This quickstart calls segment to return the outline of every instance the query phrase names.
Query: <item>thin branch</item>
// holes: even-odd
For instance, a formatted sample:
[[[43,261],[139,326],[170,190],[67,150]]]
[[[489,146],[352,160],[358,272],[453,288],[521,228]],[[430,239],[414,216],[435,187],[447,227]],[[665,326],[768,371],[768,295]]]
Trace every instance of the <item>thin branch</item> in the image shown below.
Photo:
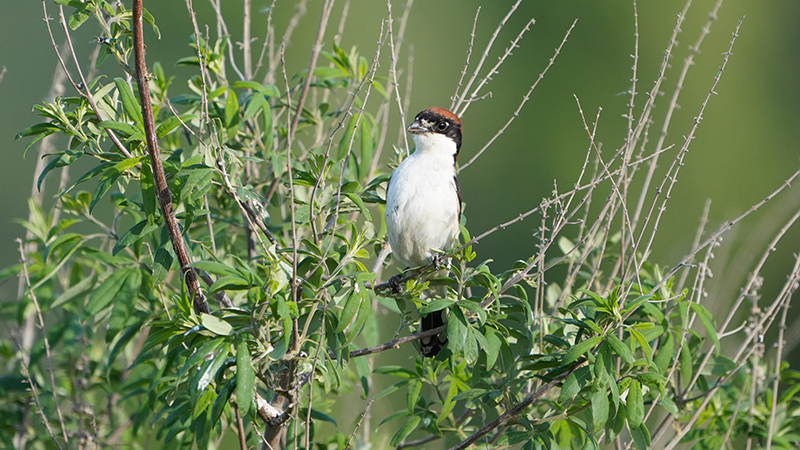
[[[560,53],[563,46],[566,42],[569,36],[576,25],[578,19],[575,19],[552,56],[543,71],[539,75],[533,84],[532,84],[515,111],[503,127],[501,127],[489,141],[466,163],[458,169],[459,172],[470,165],[487,150],[490,145],[502,134],[519,114],[524,106],[530,98],[531,94],[553,64]],[[465,106],[464,111],[467,110]]]
[[[105,120],[98,107],[80,68],[73,49],[69,31],[63,11],[63,6],[59,5],[60,22],[65,32],[66,38],[66,45],[69,50],[78,71],[81,82],[77,82],[73,79],[59,50],[54,38],[50,23],[50,19],[47,13],[46,5],[46,1],[42,0],[42,5],[45,17],[44,20],[46,24],[50,38],[51,44],[54,49],[60,64],[67,78],[78,93],[87,100],[95,115],[99,121]],[[112,130],[108,128],[104,128],[106,133],[114,144],[122,154],[128,158],[132,156]]]
[[[172,202],[172,195],[169,188],[161,159],[155,128],[144,53],[142,22],[142,0],[134,0],[132,21],[135,68],[135,76],[138,88],[143,120],[143,125],[154,178],[154,185],[156,193],[168,233],[190,296],[195,310],[199,313],[206,313],[210,311],[206,303],[196,275],[191,268],[191,260],[183,239],[175,214]]]
[[[316,38],[312,48],[306,75],[298,100],[295,113],[287,133],[287,142],[291,142],[298,125],[306,99],[318,58],[322,48],[322,42],[334,0],[324,0],[322,7]]]
[[[530,394],[519,403],[482,427],[466,439],[448,450],[461,450],[465,449],[474,443],[483,436],[523,412],[526,408],[564,380],[574,371],[583,364],[586,360],[581,357],[567,369],[549,382],[536,391]]]
[[[506,49],[501,57],[499,57],[498,61],[481,80],[468,99],[464,100],[462,110],[456,115],[463,116],[470,105],[479,99],[478,95],[482,88],[491,80],[493,76],[499,72],[499,68],[512,53],[513,50],[518,47],[519,42],[525,34],[529,31],[531,26],[535,23],[535,19],[531,18]]]
[[[398,56],[398,51],[395,46],[395,42],[393,28],[392,5],[391,0],[387,0],[388,16],[388,32],[390,52],[390,72],[389,74],[395,96],[401,124],[401,135],[404,141],[404,152],[407,157],[410,152],[410,148],[407,135],[403,130],[403,126],[406,122],[406,116],[403,107],[403,102],[400,95],[396,61]]]
[[[53,365],[50,345],[45,328],[45,324],[37,297],[31,285],[27,269],[27,259],[24,250],[22,239],[17,239],[17,242],[20,254],[22,269],[22,273],[37,315],[38,323],[38,328],[43,331],[43,340],[47,365],[47,373],[49,374],[51,390],[53,401],[65,446],[69,446],[68,436],[66,426],[58,397]],[[28,383],[34,394],[39,413],[50,435],[52,440],[59,449],[62,448],[57,439],[46,417],[38,396],[36,386],[30,375],[27,363],[23,358]]]
[[[477,77],[490,52],[497,37],[502,29],[521,3],[523,0],[517,0],[511,7],[508,13],[504,17],[498,25],[490,38],[472,75],[461,93],[457,93],[458,100],[453,111],[461,109],[461,105],[465,102],[466,94],[471,88],[473,83]],[[466,107],[462,110],[465,111]],[[463,113],[457,115],[463,115]]]
[[[387,350],[399,348],[402,345],[422,338],[436,335],[446,330],[447,326],[443,325],[436,328],[394,339],[385,343],[362,349],[354,350],[349,353],[350,358],[353,358],[367,355],[381,352]]]
[[[450,111],[454,110],[457,101],[459,97],[459,92],[461,88],[468,69],[469,68],[470,58],[473,51],[475,34],[478,18],[481,10],[481,6],[478,6],[472,26],[468,48],[466,54],[465,64],[464,65],[454,94],[451,98],[451,103],[449,107]]]
[[[766,450],[771,450],[773,436],[775,429],[775,420],[777,412],[779,391],[779,387],[781,376],[781,367],[783,359],[783,352],[785,344],[784,337],[786,327],[786,323],[788,311],[791,301],[791,296],[796,289],[795,280],[792,280],[793,290],[788,293],[787,299],[784,303],[782,310],[777,343],[777,350],[775,356],[773,381],[772,390],[771,408],[769,417],[767,437]],[[796,255],[796,260],[800,260],[800,255]]]

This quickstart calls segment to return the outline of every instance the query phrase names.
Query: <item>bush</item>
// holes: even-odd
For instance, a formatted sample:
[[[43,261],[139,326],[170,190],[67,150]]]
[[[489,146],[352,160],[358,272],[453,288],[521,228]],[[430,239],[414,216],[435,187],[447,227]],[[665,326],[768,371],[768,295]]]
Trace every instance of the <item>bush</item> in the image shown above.
[[[800,272],[796,265],[780,295],[768,305],[758,303],[759,273],[770,251],[766,252],[722,321],[704,307],[708,263],[723,233],[782,191],[799,173],[757,205],[709,235],[701,224],[695,248],[672,268],[652,264],[651,247],[662,214],[702,116],[730,56],[729,49],[692,126],[676,146],[648,140],[657,101],[683,16],[679,16],[660,71],[638,112],[633,81],[624,146],[604,157],[595,138],[597,124],[583,119],[589,147],[573,189],[553,195],[519,217],[473,237],[464,226],[447,278],[430,279],[431,266],[406,271],[399,294],[381,282],[390,263],[381,211],[391,167],[408,155],[408,144],[387,145],[388,120],[398,106],[404,121],[396,58],[397,24],[384,20],[373,55],[321,44],[332,2],[324,1],[320,31],[306,70],[288,76],[283,43],[269,27],[260,56],[244,42],[244,64],[237,65],[228,36],[210,38],[196,22],[190,52],[177,63],[197,68],[189,79],[176,81],[159,63],[145,66],[141,18],[158,33],[155,19],[135,0],[133,10],[102,0],[57,1],[67,36],[80,26],[95,26],[99,35],[91,71],[70,70],[68,80],[77,94],[35,106],[44,120],[19,133],[44,149],[51,134],[68,137],[67,149],[50,152],[36,182],[41,186],[57,168],[63,179],[56,204],[47,210],[34,197],[21,248],[23,263],[6,271],[25,280],[20,301],[3,306],[30,340],[5,356],[2,442],[10,447],[150,447],[155,440],[172,447],[228,447],[237,436],[242,448],[324,448],[411,447],[440,439],[458,449],[477,443],[488,448],[595,448],[614,441],[618,448],[740,446],[742,442],[792,449],[798,442],[797,374],[782,364],[782,330],[774,363],[764,359],[763,334],[778,321],[782,327]],[[471,247],[483,238],[531,215],[539,215],[539,246],[530,257],[502,270],[492,269]],[[377,355],[418,341],[417,314],[447,309],[449,346],[434,359],[416,358],[412,366],[378,364]],[[492,69],[483,68],[494,34],[474,69],[468,62],[450,109],[463,116],[526,31],[526,26]],[[431,283],[448,286],[448,297],[429,302],[420,295]],[[566,42],[570,29],[552,59],[498,135],[509,126]],[[103,71],[115,60],[128,75],[109,79]],[[392,340],[381,343],[380,327],[400,322]],[[671,158],[660,182],[655,171],[659,158]],[[376,401],[396,411],[373,418]],[[175,83],[188,83],[191,93],[171,95]],[[391,67],[382,70],[378,62],[389,51]],[[668,103],[664,129],[677,102]],[[768,248],[798,219],[796,214]]]

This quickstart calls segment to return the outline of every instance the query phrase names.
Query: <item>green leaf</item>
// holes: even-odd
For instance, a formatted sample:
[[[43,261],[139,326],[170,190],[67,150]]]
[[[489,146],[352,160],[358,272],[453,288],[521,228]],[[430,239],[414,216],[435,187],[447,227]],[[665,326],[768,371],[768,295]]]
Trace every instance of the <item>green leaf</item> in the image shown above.
[[[674,359],[673,350],[674,352],[674,340],[672,332],[668,332],[662,338],[658,347],[658,349],[654,357],[654,363],[662,375],[665,374]]]
[[[112,130],[127,136],[133,136],[137,134],[137,133],[142,134],[140,140],[144,139],[143,130],[133,125],[126,123],[110,120],[106,120],[99,123],[98,126],[101,128]]]
[[[257,82],[253,81],[234,81],[230,86],[234,88],[250,89],[259,92],[265,96],[270,97],[280,97],[280,92],[276,86],[270,85],[263,85]]]
[[[689,345],[684,345],[681,349],[679,356],[680,369],[680,373],[681,377],[682,387],[686,387],[692,379],[693,375],[692,353]]]
[[[630,333],[636,340],[639,345],[642,349],[649,364],[653,364],[652,355],[652,349],[648,342],[640,332],[634,328],[629,328],[628,330]]]
[[[89,290],[93,288],[95,283],[97,280],[97,275],[83,277],[78,283],[74,284],[61,294],[56,299],[50,306],[51,309],[55,309],[68,302],[78,297],[86,294]]]
[[[91,295],[83,311],[83,317],[85,319],[96,314],[112,303],[119,294],[123,291],[130,296],[131,291],[125,288],[127,280],[132,271],[139,271],[136,269],[121,269],[112,272]],[[128,297],[119,300],[133,301]]]
[[[637,379],[632,379],[630,384],[626,401],[626,412],[628,423],[630,429],[638,428],[642,424],[644,416],[644,407],[641,383]]]
[[[651,438],[649,430],[644,423],[638,427],[634,429],[630,429],[631,435],[637,448],[640,450],[646,450],[650,448],[651,444]]]
[[[414,380],[407,391],[406,399],[409,416],[414,413],[415,406],[419,398],[423,383],[418,380]]]
[[[633,312],[637,309],[644,303],[651,299],[654,296],[651,294],[645,294],[647,295],[642,295],[638,297],[628,304],[627,304],[625,308],[621,311],[623,315],[628,313]]]
[[[690,309],[696,313],[711,340],[713,341],[716,355],[720,355],[720,342],[713,322],[713,318],[707,309],[698,303],[690,303]]]
[[[211,274],[222,276],[235,276],[239,277],[241,276],[240,272],[226,264],[214,261],[196,261],[191,264],[191,266],[199,270],[207,272]]]
[[[233,328],[231,324],[215,316],[205,313],[201,313],[201,323],[205,328],[214,333],[221,336],[227,336],[232,334]]]
[[[575,345],[569,350],[567,352],[562,360],[562,364],[567,364],[571,363],[576,360],[585,353],[589,351],[603,340],[603,336],[595,336],[585,340]]]
[[[500,334],[493,328],[486,326],[485,328],[484,335],[487,345],[483,349],[486,356],[486,365],[487,369],[493,368],[499,355],[503,340]]]
[[[372,221],[371,215],[368,209],[359,195],[355,193],[346,193],[347,198],[351,200],[359,209],[364,216],[367,221]]]
[[[188,123],[196,118],[196,115],[192,114],[182,114],[178,116],[172,116],[167,119],[158,126],[156,130],[156,134],[158,139],[162,138],[178,127]]]
[[[37,181],[37,189],[41,190],[41,187],[46,175],[53,169],[70,165],[73,163],[85,153],[68,150],[57,157],[51,158],[40,174]]]
[[[609,334],[606,336],[606,340],[617,355],[621,357],[625,362],[629,364],[634,364],[635,360],[634,356],[629,347],[613,334]]]
[[[593,427],[595,431],[601,430],[605,425],[608,419],[609,409],[608,395],[604,386],[603,388],[599,389],[592,393],[591,400],[591,404]]]
[[[127,326],[128,320],[135,307],[141,285],[142,277],[142,272],[137,269],[129,269],[125,282],[115,297],[106,335],[106,342],[111,342],[123,328]]]
[[[376,368],[373,372],[374,373],[387,375],[399,378],[417,378],[418,376],[415,372],[400,366],[384,366]]]
[[[613,371],[613,359],[609,342],[605,341],[599,345],[595,362],[593,366],[593,370],[596,378],[604,382],[610,383],[614,382]]]
[[[364,297],[359,290],[352,290],[349,295],[339,318],[339,322],[335,330],[335,333],[341,333],[350,327],[354,321],[359,310],[364,302]]]
[[[238,121],[238,117],[239,109],[238,100],[236,94],[233,90],[229,89],[227,92],[227,95],[224,113],[225,127],[230,130]]]
[[[238,406],[242,417],[247,417],[254,397],[254,384],[255,374],[252,366],[249,348],[245,339],[239,338],[236,343],[237,388],[236,389]]]
[[[138,156],[124,159],[105,171],[100,179],[92,197],[89,207],[90,212],[92,212],[95,206],[121,175],[124,172],[134,167],[147,157],[145,156]]]
[[[417,427],[421,420],[421,417],[416,415],[409,418],[404,424],[395,434],[392,438],[390,442],[390,446],[396,447],[403,442],[405,438],[413,432]]]
[[[16,140],[20,139],[24,137],[42,135],[46,136],[54,133],[59,131],[61,129],[56,125],[49,122],[41,122],[28,127],[16,134],[14,139]]]
[[[221,415],[236,385],[237,377],[231,377],[223,386],[218,395],[212,407],[210,425],[213,426],[219,422]]]
[[[90,7],[90,2],[85,4],[81,5],[72,13],[67,21],[70,30],[74,31],[80,27],[90,16],[91,12]]]
[[[145,219],[136,224],[124,233],[119,239],[112,250],[112,254],[115,255],[124,249],[137,242],[159,228],[161,224],[155,223],[149,223],[147,219]]]
[[[143,205],[145,214],[148,221],[155,223],[156,221],[156,199],[153,175],[151,168],[150,161],[145,158],[142,162],[140,185]]]
[[[589,367],[584,366],[577,369],[568,375],[563,384],[559,396],[559,402],[564,403],[576,396],[591,378],[591,373]]]
[[[469,325],[462,311],[456,307],[451,310],[450,316],[447,322],[447,329],[448,345],[453,353],[457,354],[464,352],[468,345],[469,333]]]
[[[123,78],[118,77],[113,80],[115,84],[125,111],[132,121],[139,124],[143,123],[142,113],[137,100],[134,95],[130,87]]]
[[[245,290],[251,288],[251,283],[240,274],[238,273],[235,275],[221,277],[215,281],[209,289],[210,292],[217,292],[223,290]]]
[[[447,308],[456,302],[455,300],[449,299],[435,299],[422,307],[417,311],[422,315],[426,315],[432,312],[439,311]]]

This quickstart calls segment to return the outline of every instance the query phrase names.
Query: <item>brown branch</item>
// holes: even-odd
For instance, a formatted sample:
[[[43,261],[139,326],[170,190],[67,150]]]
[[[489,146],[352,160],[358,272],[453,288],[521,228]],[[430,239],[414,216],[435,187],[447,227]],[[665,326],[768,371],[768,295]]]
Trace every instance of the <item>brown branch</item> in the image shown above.
[[[206,313],[210,312],[200,288],[198,278],[190,266],[191,260],[183,239],[175,214],[172,203],[172,195],[168,186],[160,154],[156,133],[148,83],[144,51],[142,23],[142,0],[134,0],[133,7],[132,25],[135,66],[135,77],[138,88],[147,146],[154,178],[155,191],[172,245],[180,266],[188,292],[192,299],[194,310],[199,313]]]
[[[55,51],[58,61],[71,84],[78,93],[88,101],[92,110],[99,121],[105,120],[101,114],[82,72],[73,48],[70,34],[63,11],[63,6],[59,7],[60,22],[65,33],[66,39],[66,45],[69,50],[78,72],[81,81],[77,82],[73,79],[59,50],[58,46],[55,42],[54,36],[49,21],[53,20],[47,15],[46,2],[42,0],[42,5],[44,13],[44,20],[46,24],[50,38],[51,44]],[[106,133],[123,155],[129,158],[132,156],[112,129],[104,128]]]
[[[289,128],[287,142],[291,142],[296,131],[313,76],[313,72],[317,62],[320,53],[322,49],[322,42],[332,7],[333,0],[324,0],[321,12],[320,20],[315,41],[312,47],[311,55],[306,75],[296,108],[296,111]]]
[[[522,101],[509,119],[483,147],[465,164],[458,169],[459,172],[470,165],[487,150],[490,145],[502,134],[519,114],[524,106],[530,98],[534,90],[552,66],[560,53],[569,36],[576,25],[578,19],[575,19],[563,38],[560,44],[556,49],[554,55],[550,58],[548,63],[544,69],[537,78],[523,97]],[[532,18],[525,30],[532,24],[533,20]],[[511,48],[517,44],[515,40]],[[474,100],[475,94],[472,97],[470,101]]]
[[[486,424],[466,439],[448,450],[461,450],[467,448],[489,432],[523,412],[526,408],[545,394],[562,381],[585,362],[585,358],[581,357],[573,365],[536,391],[530,394],[518,404],[505,412],[495,419]]]
[[[351,351],[349,355],[352,358],[372,354],[391,349],[399,348],[400,345],[420,339],[424,337],[433,336],[438,334],[446,330],[447,325],[443,325],[439,327],[403,337],[394,339],[385,343],[375,346],[357,350]]]

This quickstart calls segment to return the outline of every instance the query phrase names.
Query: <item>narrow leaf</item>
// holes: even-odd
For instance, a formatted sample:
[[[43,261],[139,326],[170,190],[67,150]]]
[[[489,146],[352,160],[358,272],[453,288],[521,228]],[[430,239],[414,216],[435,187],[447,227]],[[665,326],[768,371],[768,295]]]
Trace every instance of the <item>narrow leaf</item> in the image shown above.
[[[595,336],[585,340],[572,347],[565,355],[562,361],[562,364],[568,364],[578,359],[582,355],[590,350],[595,346],[601,342],[603,336]]]
[[[237,402],[242,417],[247,417],[254,395],[254,380],[255,376],[246,339],[238,339],[236,345],[237,387]]]

